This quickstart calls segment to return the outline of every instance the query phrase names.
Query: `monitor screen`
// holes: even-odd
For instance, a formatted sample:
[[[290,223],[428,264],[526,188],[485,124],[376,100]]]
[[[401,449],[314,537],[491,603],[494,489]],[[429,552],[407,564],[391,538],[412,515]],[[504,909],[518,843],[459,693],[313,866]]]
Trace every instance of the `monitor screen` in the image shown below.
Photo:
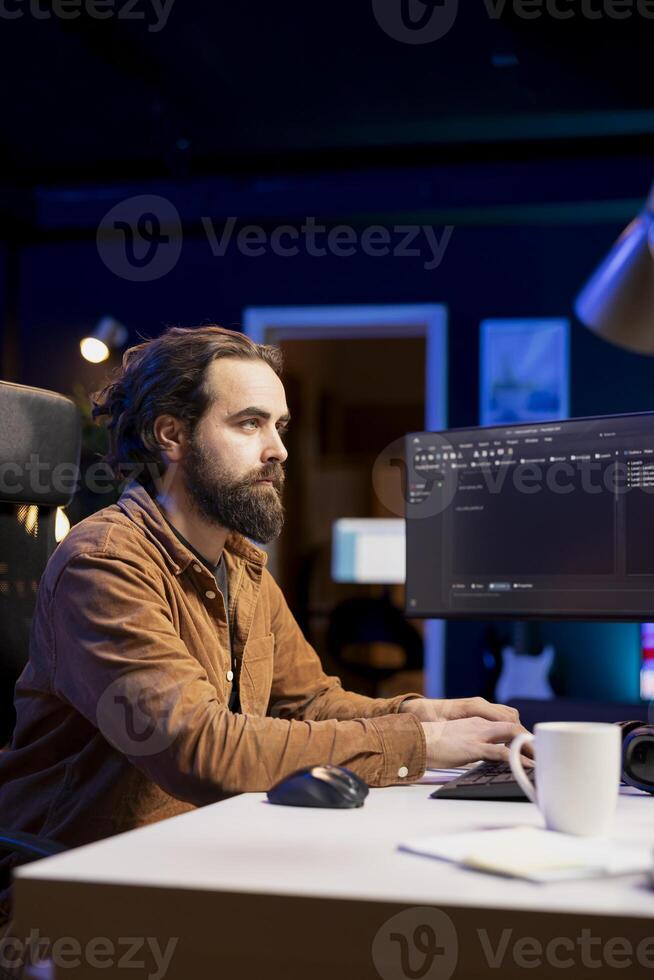
[[[406,435],[406,612],[413,616],[452,618],[492,617],[650,620],[654,612],[654,413],[639,414]]]
[[[405,519],[348,518],[335,521],[332,527],[332,577],[334,581],[343,583],[386,584],[405,583]]]

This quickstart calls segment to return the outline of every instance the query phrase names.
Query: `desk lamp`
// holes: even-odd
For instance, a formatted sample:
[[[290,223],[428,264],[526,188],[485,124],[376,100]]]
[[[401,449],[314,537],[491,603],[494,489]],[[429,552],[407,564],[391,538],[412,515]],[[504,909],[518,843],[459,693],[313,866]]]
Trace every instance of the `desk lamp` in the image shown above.
[[[621,234],[606,257],[587,282],[575,301],[575,312],[582,323],[603,338],[633,352],[649,355],[654,355],[654,184],[644,209]]]

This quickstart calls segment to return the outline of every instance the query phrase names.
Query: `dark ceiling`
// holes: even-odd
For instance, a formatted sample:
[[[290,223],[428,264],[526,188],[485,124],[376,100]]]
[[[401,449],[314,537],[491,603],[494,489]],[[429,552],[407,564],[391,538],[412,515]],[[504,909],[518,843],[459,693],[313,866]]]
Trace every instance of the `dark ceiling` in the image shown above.
[[[244,0],[174,0],[166,25],[157,31],[160,0],[102,0],[114,16],[100,20],[84,12],[87,0],[78,0],[80,16],[68,21],[54,15],[52,0],[38,0],[38,18],[27,0],[4,0],[4,7],[20,14],[15,20],[0,16],[1,164],[4,176],[19,184],[102,179],[128,175],[187,175],[261,166],[263,161],[322,165],[363,155],[369,163],[401,150],[420,162],[419,147],[428,159],[462,146],[538,140],[612,140],[649,153],[654,132],[654,20],[646,20],[633,9],[626,20],[584,18],[581,8],[603,10],[610,0],[559,0],[559,8],[575,10],[574,18],[560,21],[547,14],[526,20],[497,0],[460,0],[458,17],[446,37],[427,45],[403,44],[386,35],[375,19],[371,0],[332,0],[328,5],[287,0],[281,3]],[[493,7],[506,10],[498,20],[488,16]],[[77,0],[66,0],[70,14]]]

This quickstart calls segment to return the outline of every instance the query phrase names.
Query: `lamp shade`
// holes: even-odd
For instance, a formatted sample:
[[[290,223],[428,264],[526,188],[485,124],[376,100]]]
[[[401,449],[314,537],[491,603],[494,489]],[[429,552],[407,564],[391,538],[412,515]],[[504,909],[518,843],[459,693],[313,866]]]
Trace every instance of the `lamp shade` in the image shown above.
[[[575,312],[583,324],[603,338],[631,351],[654,356],[654,185],[645,208],[624,231],[615,243],[607,256],[594,273],[575,301]]]

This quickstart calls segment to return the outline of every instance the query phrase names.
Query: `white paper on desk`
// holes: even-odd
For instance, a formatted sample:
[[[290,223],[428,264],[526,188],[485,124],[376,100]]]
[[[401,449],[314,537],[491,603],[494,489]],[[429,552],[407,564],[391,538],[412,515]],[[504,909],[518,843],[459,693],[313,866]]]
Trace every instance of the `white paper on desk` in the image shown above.
[[[649,870],[652,865],[652,851],[647,846],[613,842],[604,838],[583,838],[527,826],[450,834],[411,840],[399,845],[401,850],[457,863],[467,867],[505,876],[522,878],[540,883],[636,873]]]

